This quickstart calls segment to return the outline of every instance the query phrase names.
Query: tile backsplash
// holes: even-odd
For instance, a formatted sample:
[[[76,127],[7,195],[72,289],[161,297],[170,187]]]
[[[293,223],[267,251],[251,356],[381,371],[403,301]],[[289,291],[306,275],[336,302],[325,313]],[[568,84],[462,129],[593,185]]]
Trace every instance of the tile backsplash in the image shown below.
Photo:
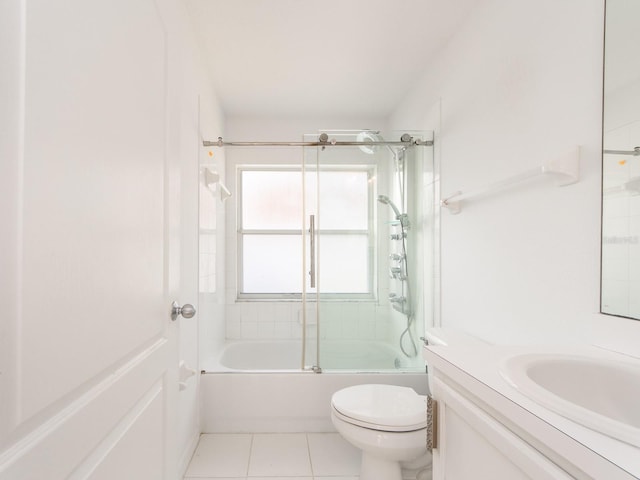
[[[302,304],[298,302],[272,302],[247,301],[226,305],[226,337],[231,340],[278,339],[302,339]],[[391,326],[389,307],[378,305],[374,302],[331,302],[321,306],[322,323],[320,329],[320,336],[324,339],[343,339],[388,340]],[[307,332],[313,335],[317,331],[316,304],[312,303],[307,306]]]

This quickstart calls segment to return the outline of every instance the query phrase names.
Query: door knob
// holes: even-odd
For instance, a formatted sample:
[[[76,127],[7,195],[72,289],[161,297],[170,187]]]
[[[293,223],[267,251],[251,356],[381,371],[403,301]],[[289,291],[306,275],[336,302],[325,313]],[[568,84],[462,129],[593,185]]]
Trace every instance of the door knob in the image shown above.
[[[181,315],[185,318],[191,318],[195,315],[196,309],[190,304],[186,304],[181,307],[175,300],[171,306],[171,320],[174,321]]]

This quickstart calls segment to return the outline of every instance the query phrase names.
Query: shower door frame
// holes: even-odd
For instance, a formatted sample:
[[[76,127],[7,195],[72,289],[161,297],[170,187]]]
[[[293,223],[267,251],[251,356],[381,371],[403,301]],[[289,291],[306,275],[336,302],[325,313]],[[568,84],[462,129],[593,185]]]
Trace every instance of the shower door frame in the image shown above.
[[[363,143],[335,141],[331,140],[325,144],[314,142],[296,142],[285,146],[302,146],[302,159],[299,155],[288,157],[287,162],[281,164],[278,157],[270,163],[257,163],[253,161],[234,161],[234,168],[237,172],[245,169],[272,170],[282,167],[286,169],[293,168],[298,169],[303,187],[303,205],[296,223],[299,225],[302,244],[301,249],[295,248],[298,252],[302,249],[302,257],[294,271],[301,267],[301,272],[295,276],[302,279],[300,294],[294,293],[248,293],[243,290],[241,279],[237,276],[237,300],[254,301],[289,301],[293,303],[299,301],[302,307],[299,319],[303,332],[302,339],[303,351],[300,357],[299,371],[315,371],[320,372],[323,367],[335,371],[355,371],[365,367],[355,367],[339,361],[332,365],[331,350],[334,346],[329,346],[329,354],[323,344],[326,339],[340,341],[340,328],[359,329],[353,324],[344,326],[340,324],[341,318],[357,322],[367,318],[380,320],[379,312],[381,308],[384,316],[387,298],[378,298],[378,288],[385,288],[384,271],[378,273],[378,268],[387,264],[384,260],[386,226],[387,221],[383,218],[385,225],[382,224],[377,215],[381,208],[375,200],[379,189],[384,193],[389,193],[392,165],[385,157],[387,151],[391,151],[390,145],[397,145],[393,142],[379,142],[377,158],[361,153],[359,149],[355,148]],[[306,203],[308,195],[304,179],[308,172],[319,172],[344,169],[348,171],[352,167],[371,170],[370,178],[376,176],[376,181],[368,183],[368,214],[370,221],[366,230],[371,232],[367,250],[368,260],[367,268],[371,268],[367,280],[369,287],[366,294],[357,294],[341,293],[329,294],[323,293],[327,286],[326,275],[322,281],[318,278],[318,295],[307,287],[309,266],[308,252],[309,232],[306,224],[309,212]],[[325,255],[326,245],[324,235],[332,233],[348,233],[346,229],[351,225],[361,225],[356,216],[353,224],[348,217],[343,218],[343,225],[327,224],[325,220],[330,217],[324,214],[323,226],[318,223],[318,227],[329,225],[343,230],[331,232],[326,230],[316,233],[315,238],[324,237],[318,241],[323,263],[326,259]],[[356,246],[357,250],[341,249],[341,240],[336,238],[328,252],[337,251],[344,254],[342,259],[335,260],[332,272],[342,273],[342,265],[355,265],[350,261],[353,256],[350,252],[363,252]],[[376,334],[377,324],[372,327],[375,331],[364,331],[364,335],[352,330],[345,338],[352,339],[361,338],[360,342],[365,344],[380,337]],[[246,142],[242,144],[230,143],[228,145],[257,146],[281,146],[280,142]],[[431,146],[433,142],[419,139],[417,141],[403,142],[399,146]],[[324,150],[331,151],[338,148],[349,157],[324,157]],[[238,236],[237,250],[238,260],[237,267],[241,267],[243,262],[241,237]],[[341,302],[359,304],[358,308],[351,308],[342,309],[342,305],[335,305]],[[416,181],[416,189],[424,185],[424,181],[421,176]],[[319,200],[320,205],[325,205],[326,194],[322,193],[323,198]],[[333,181],[322,179],[324,185],[333,185]],[[334,134],[339,138],[348,131],[341,131]],[[319,138],[318,133],[310,134],[314,141]],[[319,278],[323,266],[319,266],[316,274]],[[338,203],[334,210],[339,213],[342,207]],[[348,292],[348,284],[345,290],[337,287],[336,291]],[[256,233],[237,229],[237,233]],[[321,191],[314,191],[313,195],[321,196]],[[320,175],[307,181],[319,180]],[[358,285],[364,285],[363,276]],[[349,135],[356,135],[355,131],[349,131]],[[424,132],[417,132],[420,139]],[[335,304],[326,309],[322,306]],[[386,371],[387,367],[380,367],[382,371]],[[359,269],[363,268],[364,263],[360,263]],[[364,292],[366,288],[362,287],[360,291]],[[341,350],[342,345],[335,344]],[[351,205],[348,200],[345,205]],[[350,355],[350,350],[344,350]],[[318,196],[314,203],[318,203]],[[324,275],[328,274],[325,268]],[[386,337],[380,339],[387,341]],[[375,304],[373,309],[370,304]],[[377,372],[377,367],[372,367]],[[333,191],[328,195],[334,195]]]
[[[322,374],[323,368],[321,358],[322,347],[321,329],[323,316],[321,307],[324,302],[378,302],[377,260],[377,233],[375,221],[377,186],[376,181],[379,171],[379,165],[373,161],[368,162],[322,163],[321,158],[326,146],[304,146],[302,158],[302,186],[303,206],[302,210],[303,240],[303,285],[301,298],[302,302],[302,344],[301,367],[302,371],[311,371]],[[343,234],[367,235],[367,261],[368,273],[366,293],[322,293],[320,278],[321,264],[321,235],[329,235],[337,231],[321,229],[320,206],[322,202],[320,184],[320,172],[341,171],[361,171],[367,173],[367,229],[339,230]],[[307,221],[310,217],[307,201],[307,174],[309,170],[316,172],[315,179],[315,208],[316,229],[312,232],[307,226]],[[313,361],[308,361],[307,343],[309,339],[309,328],[313,323],[308,321],[308,303],[315,303],[315,355]],[[307,249],[315,248],[315,265],[307,265],[307,258],[312,258],[311,253],[307,256]],[[315,293],[307,292],[307,286],[311,279],[312,271],[315,276]],[[331,135],[355,135],[358,131],[330,131]],[[319,133],[304,135],[304,142],[312,142],[318,138]],[[355,144],[336,148],[346,148],[358,150]],[[309,153],[312,159],[311,163],[306,160]]]

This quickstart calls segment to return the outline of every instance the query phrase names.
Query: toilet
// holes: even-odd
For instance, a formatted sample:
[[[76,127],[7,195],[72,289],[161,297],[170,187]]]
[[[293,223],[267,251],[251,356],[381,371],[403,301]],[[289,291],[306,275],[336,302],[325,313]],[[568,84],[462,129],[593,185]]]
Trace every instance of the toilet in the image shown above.
[[[334,426],[343,438],[362,451],[362,455],[360,480],[402,480],[401,463],[415,460],[427,454],[426,445],[426,396],[419,395],[411,388],[391,385],[373,384],[350,386],[334,393],[331,403],[332,411],[331,418]]]
[[[420,395],[411,388],[402,386],[379,384],[366,384],[347,387],[334,393],[331,400],[331,419],[334,426],[344,439],[362,451],[360,480],[402,480],[402,466],[410,464],[414,467],[421,464],[426,467],[430,461],[426,447],[427,416],[426,411],[426,396]],[[427,331],[425,336],[429,345],[471,345],[485,343],[480,340],[462,333],[439,328]]]

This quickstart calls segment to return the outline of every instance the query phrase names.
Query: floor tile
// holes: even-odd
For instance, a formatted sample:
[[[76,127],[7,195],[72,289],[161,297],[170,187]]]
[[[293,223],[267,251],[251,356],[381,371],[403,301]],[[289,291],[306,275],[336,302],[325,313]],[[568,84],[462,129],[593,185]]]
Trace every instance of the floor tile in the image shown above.
[[[268,477],[255,477],[251,476],[253,477],[247,477],[247,480],[314,480],[318,478],[316,477],[289,477],[291,476],[281,477],[280,476],[276,477],[272,476]],[[336,479],[336,477],[332,477],[331,480],[339,480],[341,479]],[[237,480],[239,479],[235,479],[233,480]]]
[[[323,477],[316,476],[315,475],[314,480],[357,480],[360,478],[357,476],[329,476]]]
[[[254,434],[248,473],[248,477],[272,477],[276,476],[289,477],[311,477],[312,473],[306,434]]]
[[[247,473],[251,448],[252,434],[207,434],[202,435],[193,457],[185,474],[185,478],[194,477],[198,478],[207,477],[245,477]]]
[[[323,476],[356,476],[359,474],[361,458],[360,450],[356,448],[345,440],[337,433],[308,433],[308,438],[312,469],[315,478]]]

